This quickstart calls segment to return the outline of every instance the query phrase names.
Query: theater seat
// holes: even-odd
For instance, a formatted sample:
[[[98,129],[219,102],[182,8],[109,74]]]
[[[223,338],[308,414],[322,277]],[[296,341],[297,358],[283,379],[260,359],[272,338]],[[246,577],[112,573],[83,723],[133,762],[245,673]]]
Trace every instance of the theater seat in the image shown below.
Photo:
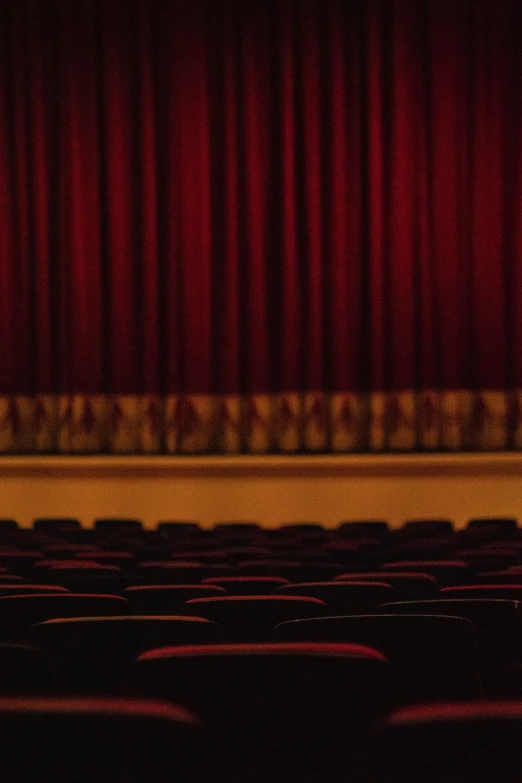
[[[405,572],[387,571],[385,576],[382,571],[364,572],[356,573],[347,573],[337,576],[334,581],[382,581],[394,587],[400,597],[400,600],[418,600],[434,598],[438,591],[438,584],[435,577],[427,574],[412,572]]]
[[[325,545],[322,550],[323,555],[330,558],[337,563],[343,564],[347,568],[356,566],[357,567],[362,566],[361,561],[362,554],[366,554],[358,542],[352,541],[344,542],[346,541],[337,539]]]
[[[400,534],[411,536],[436,536],[445,535],[453,532],[453,521],[446,519],[412,519],[404,522],[400,530]]]
[[[320,600],[313,597],[268,595],[269,596],[231,596],[211,598],[191,599],[185,605],[184,612],[190,615],[204,617],[217,623],[222,627],[228,640],[238,642],[267,641],[271,639],[273,627],[286,620],[322,615],[326,614],[326,605]]]
[[[389,526],[386,520],[362,520],[344,521],[340,523],[337,530],[341,536],[350,537],[364,537],[377,535],[378,536],[387,537],[389,533]]]
[[[497,538],[510,538],[515,536],[517,531],[517,519],[510,517],[483,517],[479,518],[473,518],[468,521],[466,532],[475,534],[476,532]]]
[[[7,533],[15,532],[19,530],[19,526],[17,521],[13,519],[9,518],[0,518],[0,533],[3,537]]]
[[[522,702],[479,702],[471,703],[410,707],[391,714],[370,736],[363,746],[357,779],[361,783],[513,783],[522,779]]]
[[[170,699],[197,710],[210,725],[220,731],[232,772],[226,778],[257,783],[264,781],[315,783],[350,780],[355,751],[362,736],[372,722],[389,710],[401,697],[398,673],[379,652],[356,645],[304,644],[248,644],[164,649],[143,654],[129,669],[128,693]]]
[[[399,595],[393,587],[383,582],[361,582],[357,581],[347,582],[335,581],[331,582],[312,582],[285,586],[278,588],[277,595],[311,596],[322,600],[328,608],[328,614],[348,614],[367,613],[376,609],[380,604],[398,599]]]
[[[28,582],[16,582],[0,583],[0,599],[6,597],[20,595],[43,594],[68,594],[70,591],[62,585],[44,583],[46,584],[27,583]]]
[[[0,696],[14,695],[51,695],[54,687],[53,672],[51,661],[47,653],[29,645],[0,643]]]
[[[14,783],[43,780],[59,783],[169,783],[176,780],[198,783],[209,780],[212,767],[209,757],[211,753],[207,732],[193,713],[170,704],[132,700],[110,699],[68,699],[50,698],[16,699],[0,699],[0,763],[2,780]]]
[[[316,581],[328,581],[333,580],[347,568],[343,565],[331,562],[326,559],[315,558],[310,562],[303,562],[298,560],[288,559],[280,560],[275,558],[268,560],[255,560],[241,562],[234,567],[234,571],[237,575],[248,576],[273,576],[287,579],[293,583]]]
[[[394,571],[404,572],[411,571],[430,574],[435,577],[442,586],[458,585],[466,582],[471,574],[471,570],[469,566],[466,562],[459,560],[404,560],[400,561],[391,561],[382,565],[381,569],[383,572]]]
[[[26,581],[23,577],[15,575],[8,573],[8,569],[0,569],[0,585],[13,585],[26,583]]]
[[[250,536],[253,536],[262,532],[262,528],[259,522],[253,521],[239,521],[219,521],[214,523],[213,527],[213,531],[220,536],[227,538],[230,534],[233,538],[238,533],[242,536],[246,534]]]
[[[194,598],[219,596],[227,594],[224,588],[214,585],[157,585],[131,586],[122,591],[121,595],[127,599],[132,613],[137,614],[159,614],[164,615],[177,614],[180,607],[187,601]]]
[[[484,695],[490,697],[504,695],[509,688],[509,669],[520,659],[522,640],[522,605],[516,601],[485,599],[450,598],[426,601],[399,602],[380,606],[380,612],[390,614],[431,614],[464,617],[473,623],[476,628],[481,666]]]
[[[478,585],[482,585],[486,586],[491,585],[510,585],[522,583],[522,573],[514,573],[509,569],[499,571],[486,571],[474,576],[473,582]]]
[[[289,621],[275,627],[273,637],[276,642],[320,642],[362,644],[379,650],[399,669],[403,677],[405,697],[409,702],[434,701],[445,699],[471,699],[481,696],[481,687],[477,640],[475,628],[471,622],[462,618],[424,615],[375,615],[327,617]]]
[[[174,561],[170,562],[160,561],[147,561],[140,563],[136,570],[138,581],[144,584],[186,584],[197,583],[207,577],[230,574],[230,566],[225,564],[213,564],[205,565],[200,562],[195,562],[190,561]]]
[[[0,566],[6,567],[15,574],[22,576],[28,576],[32,573],[35,562],[43,559],[42,553],[38,551],[3,549],[0,548]]]
[[[202,584],[211,585],[216,585],[224,589],[227,593],[237,595],[257,595],[270,594],[286,584],[290,584],[288,579],[280,577],[245,577],[230,576],[204,579]]]
[[[92,544],[70,543],[66,543],[66,538],[60,543],[54,543],[44,544],[40,546],[40,551],[47,557],[55,559],[73,559],[80,553],[98,553],[100,550],[96,545]]]
[[[57,534],[60,533],[65,533],[79,530],[81,527],[79,520],[74,517],[38,517],[33,520],[33,530],[40,532]]]
[[[221,554],[224,562],[229,562],[233,565],[248,560],[259,560],[273,556],[271,550],[261,546],[244,545],[236,540],[233,545],[229,543],[222,548],[215,551]]]
[[[177,547],[174,552],[170,556],[183,561],[197,563],[207,567],[213,565],[230,565],[230,560],[228,550],[224,549],[213,549],[209,551],[194,550],[190,549],[188,550],[184,549],[180,550]],[[168,564],[169,560],[163,560],[163,564]]]
[[[126,614],[128,609],[128,603],[123,597],[107,595],[75,594],[65,592],[54,594],[46,594],[18,595],[0,598],[0,639],[4,641],[22,641],[30,626],[54,618],[66,618],[84,616],[108,616],[118,614]]]
[[[54,664],[57,686],[63,692],[99,692],[118,693],[125,666],[141,653],[149,649],[171,645],[213,644],[223,640],[222,629],[215,623],[198,617],[178,616],[142,616],[131,615],[107,617],[78,617],[71,619],[53,619],[31,626],[27,634],[27,643],[49,652]]]
[[[142,531],[143,525],[141,521],[137,519],[110,517],[106,518],[99,518],[94,521],[94,530],[98,533],[106,535],[119,535],[133,533]]]
[[[195,535],[200,532],[201,529],[199,523],[194,521],[163,520],[158,522],[156,526],[156,530],[165,537],[180,537],[184,536]]]
[[[441,599],[452,598],[501,599],[522,601],[522,585],[513,580],[512,584],[469,585],[456,587],[449,587],[441,589],[439,596]]]
[[[421,537],[403,535],[401,538],[397,538],[393,549],[390,549],[387,559],[391,556],[395,559],[404,561],[421,560],[426,561],[455,559],[466,560],[459,555],[457,556],[456,551],[459,547],[459,541],[453,536],[429,536]]]
[[[38,576],[43,581],[56,582],[65,586],[69,590],[76,593],[95,593],[116,594],[127,586],[128,580],[121,568],[115,565],[101,564],[91,561],[77,561],[62,563],[52,563],[46,568],[43,563],[38,566]]]
[[[110,550],[108,551],[94,551],[80,552],[76,554],[76,558],[81,562],[86,560],[90,560],[100,564],[101,565],[113,565],[121,567],[123,569],[130,569],[134,564],[135,559],[133,553],[125,551]]]
[[[309,534],[315,535],[324,533],[325,529],[321,523],[313,521],[296,521],[294,522],[286,523],[279,526],[279,530],[302,536]]]

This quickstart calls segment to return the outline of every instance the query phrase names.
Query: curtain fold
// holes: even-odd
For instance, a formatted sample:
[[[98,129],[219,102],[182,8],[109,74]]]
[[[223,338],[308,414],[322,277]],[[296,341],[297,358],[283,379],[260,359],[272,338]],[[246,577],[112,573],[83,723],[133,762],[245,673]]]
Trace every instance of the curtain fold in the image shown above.
[[[0,6],[0,453],[239,453],[521,449],[522,435],[522,7],[517,0],[321,0],[239,0],[175,2],[164,0],[5,0]]]

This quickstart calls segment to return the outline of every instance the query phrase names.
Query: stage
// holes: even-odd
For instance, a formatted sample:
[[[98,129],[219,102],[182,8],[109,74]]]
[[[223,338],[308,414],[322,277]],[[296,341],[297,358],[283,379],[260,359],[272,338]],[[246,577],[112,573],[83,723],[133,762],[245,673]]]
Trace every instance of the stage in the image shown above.
[[[86,527],[98,516],[127,516],[139,518],[149,529],[162,519],[198,520],[205,527],[222,520],[256,520],[269,527],[294,521],[318,521],[332,527],[342,520],[369,518],[387,519],[392,526],[399,526],[404,519],[420,517],[451,517],[459,528],[471,517],[485,515],[520,516],[522,504],[522,453],[495,453],[354,455],[336,456],[222,456],[210,457],[76,456],[72,457],[36,456],[1,457],[0,462],[2,493],[0,516],[16,518],[22,526],[29,526],[35,516],[77,516]]]

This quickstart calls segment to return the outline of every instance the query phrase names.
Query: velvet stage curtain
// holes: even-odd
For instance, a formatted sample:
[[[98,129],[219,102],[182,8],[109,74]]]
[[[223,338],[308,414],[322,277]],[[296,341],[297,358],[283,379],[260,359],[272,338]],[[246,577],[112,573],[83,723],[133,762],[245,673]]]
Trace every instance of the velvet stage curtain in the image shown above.
[[[522,449],[522,4],[517,0],[283,0],[274,1],[4,0],[0,5],[0,451],[7,452],[263,453],[501,449]]]

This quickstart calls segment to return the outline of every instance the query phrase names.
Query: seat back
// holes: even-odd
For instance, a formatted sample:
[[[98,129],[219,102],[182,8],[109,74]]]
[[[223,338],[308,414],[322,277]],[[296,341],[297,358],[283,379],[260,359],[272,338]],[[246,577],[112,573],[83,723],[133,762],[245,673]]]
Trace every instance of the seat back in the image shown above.
[[[206,577],[230,574],[230,566],[226,564],[212,564],[204,565],[200,561],[147,561],[140,563],[136,571],[139,583],[148,584],[187,584],[198,583]]]
[[[510,667],[518,660],[522,645],[522,625],[521,604],[516,601],[485,599],[463,599],[443,599],[426,601],[400,602],[381,606],[382,613],[403,614],[433,614],[463,617],[471,621],[476,628],[481,666],[484,695],[497,696],[504,693],[507,686],[506,678]]]
[[[356,645],[302,644],[227,645],[165,649],[146,653],[130,666],[128,688],[130,694],[171,699],[198,710],[204,720],[219,731],[228,756],[233,758],[237,779],[253,781],[336,781],[348,779],[359,740],[371,724],[401,698],[399,675],[381,653]]]
[[[33,696],[46,694],[51,696],[55,685],[53,675],[53,669],[49,654],[39,649],[23,644],[0,643],[0,696]]]
[[[442,586],[448,586],[462,584],[471,576],[471,570],[468,564],[462,560],[417,560],[401,560],[391,561],[384,564],[381,569],[385,573],[389,571],[412,571],[426,573],[435,577]]]
[[[438,591],[438,583],[434,576],[427,574],[412,572],[405,572],[387,571],[384,576],[382,571],[378,572],[368,572],[350,573],[342,574],[335,578],[335,581],[381,581],[394,587],[400,597],[399,600],[418,600],[434,598]]]
[[[205,762],[211,752],[207,733],[195,715],[174,705],[140,700],[102,699],[91,700],[50,698],[16,699],[0,699],[0,763],[3,779],[15,783],[44,779],[58,783],[112,783],[125,781],[129,783],[168,783],[175,779],[194,783],[206,780],[210,770]]]
[[[47,594],[17,595],[0,598],[0,640],[7,641],[23,640],[30,626],[54,618],[66,618],[84,616],[108,616],[116,614],[126,614],[128,609],[128,602],[120,596],[88,594],[75,594],[64,592],[55,594]]]
[[[99,533],[108,534],[124,534],[137,532],[141,532],[143,528],[143,525],[141,521],[137,519],[112,517],[105,518],[99,518],[94,521],[94,530]]]
[[[522,702],[478,702],[474,703],[413,707],[393,713],[376,729],[371,733],[362,750],[357,780],[361,783],[465,783],[512,783],[522,778]]]
[[[266,577],[231,576],[227,577],[221,577],[204,579],[202,584],[211,585],[216,585],[224,589],[227,593],[235,595],[265,595],[273,593],[280,587],[289,584],[289,580],[281,577]]]
[[[34,646],[47,651],[52,658],[57,686],[62,693],[89,693],[104,692],[118,694],[126,666],[142,652],[155,648],[176,645],[208,644],[222,641],[224,635],[217,624],[203,618],[182,616],[133,616],[85,617],[50,620],[31,626],[27,634],[27,641]]]
[[[471,622],[462,618],[430,615],[376,615],[326,617],[292,621],[279,624],[274,630],[274,640],[288,642],[322,642],[360,644],[379,650],[397,667],[403,677],[405,697],[409,702],[436,701],[443,699],[471,699],[481,696],[481,686],[477,639],[475,628]]]
[[[74,517],[38,517],[33,520],[33,530],[40,532],[51,533],[67,533],[67,532],[79,530],[81,527],[79,520]]]
[[[214,597],[228,594],[224,588],[208,584],[188,585],[153,585],[131,586],[122,591],[121,595],[126,598],[129,603],[131,614],[149,614],[159,615],[178,614],[184,603],[191,599],[201,597]]]
[[[326,605],[320,600],[313,597],[270,595],[267,596],[230,596],[215,598],[192,599],[185,604],[185,612],[190,615],[204,617],[217,623],[222,627],[228,640],[237,642],[270,641],[272,637],[272,630],[278,624],[287,620],[326,614]]]
[[[456,587],[447,587],[440,590],[439,599],[456,599],[460,598],[481,599],[500,599],[522,601],[522,584],[518,584],[518,580],[513,579],[511,584],[468,585]]]
[[[383,581],[366,582],[352,581],[313,582],[289,585],[278,588],[277,595],[311,596],[322,600],[328,608],[328,614],[347,614],[366,613],[375,610],[380,604],[398,599],[399,595],[395,588]]]
[[[411,536],[437,536],[443,534],[447,534],[453,532],[453,521],[446,519],[412,519],[404,522],[400,532]]]

